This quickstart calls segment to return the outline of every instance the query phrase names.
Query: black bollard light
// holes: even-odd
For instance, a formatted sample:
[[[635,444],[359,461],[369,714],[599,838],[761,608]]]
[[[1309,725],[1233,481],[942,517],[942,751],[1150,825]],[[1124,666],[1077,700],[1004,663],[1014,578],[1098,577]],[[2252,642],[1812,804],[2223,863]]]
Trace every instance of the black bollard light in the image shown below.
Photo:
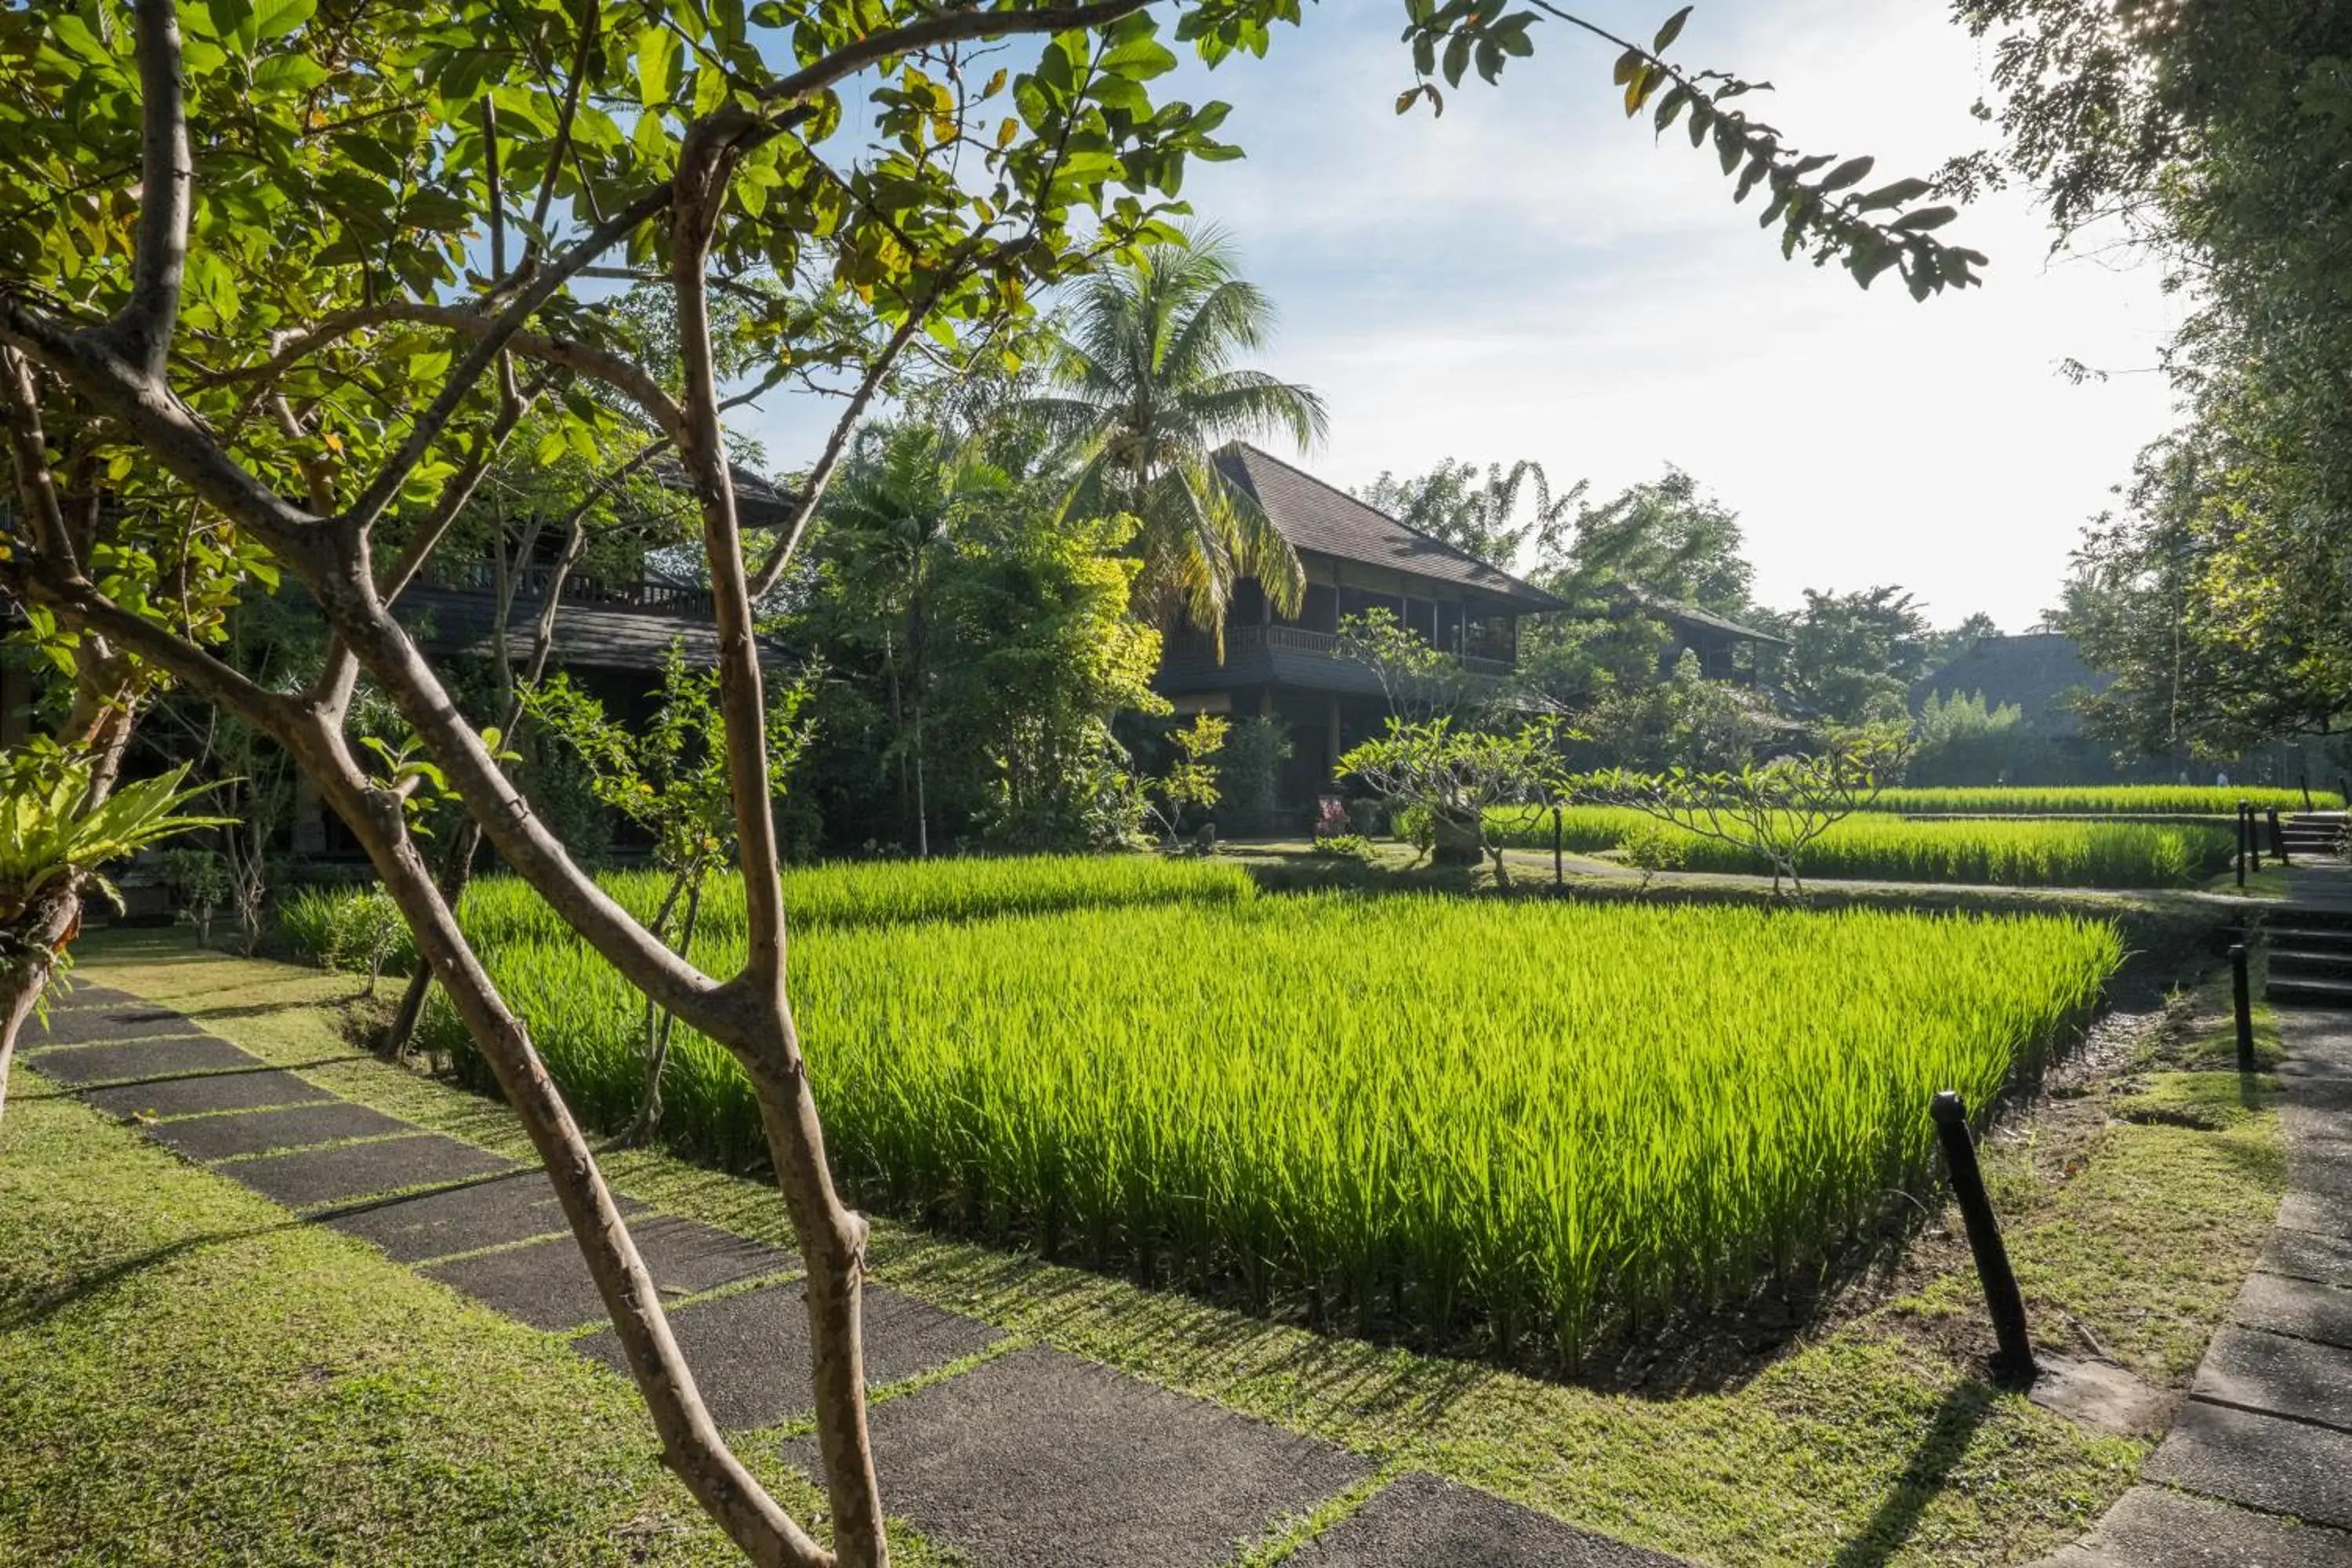
[[[1952,1188],[1960,1210],[1999,1345],[1993,1366],[1997,1380],[2016,1384],[2031,1384],[2040,1372],[2032,1352],[2021,1292],[1985,1189],[1962,1099],[1953,1091],[1937,1092],[1930,1107]]]
[[[2236,886],[2242,890],[2247,883],[2247,859],[2249,827],[2246,814],[2242,806],[2237,820],[2235,860]]]
[[[2249,863],[2252,868],[2258,872],[2262,866],[2262,855],[2256,817],[2251,801],[2240,800],[2239,810],[2243,826],[2243,840],[2246,845]]]
[[[2256,1065],[2254,1051],[2248,948],[2242,942],[2232,945],[2229,951],[2232,972],[2234,1021],[2238,1068],[2242,1073],[2254,1071]]]
[[[1555,868],[1555,890],[1564,890],[1564,834],[1562,807],[1557,805],[1552,808],[1553,850]]]
[[[2287,843],[2284,834],[2279,812],[2274,805],[2267,810],[2267,823],[2271,837],[2272,849],[2273,857],[2279,866],[2285,868],[2289,864]]]

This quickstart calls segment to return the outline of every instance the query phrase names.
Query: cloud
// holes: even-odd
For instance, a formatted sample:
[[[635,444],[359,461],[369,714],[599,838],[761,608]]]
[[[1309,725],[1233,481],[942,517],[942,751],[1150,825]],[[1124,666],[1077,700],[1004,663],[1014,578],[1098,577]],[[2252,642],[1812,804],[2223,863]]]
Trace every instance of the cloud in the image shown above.
[[[1559,483],[1589,477],[1602,494],[1679,463],[1742,514],[1763,599],[1792,604],[1801,588],[1905,584],[1948,622],[1980,607],[2016,629],[2053,601],[2076,531],[2169,416],[2168,390],[2153,374],[2074,387],[2056,374],[2063,357],[2125,371],[2149,367],[2178,314],[2154,271],[2046,259],[2051,236],[2024,195],[2008,193],[1969,209],[1949,233],[1993,257],[1984,289],[1914,304],[1891,277],[1865,294],[1842,273],[1784,261],[1706,153],[1622,119],[1609,85],[1610,47],[1550,26],[1496,89],[1466,80],[1441,119],[1391,108],[1411,74],[1392,0],[1326,0],[1265,59],[1171,78],[1173,94],[1227,99],[1244,162],[1193,168],[1185,193],[1201,216],[1232,232],[1249,272],[1285,308],[1284,329],[1265,366],[1320,388],[1332,405],[1332,437],[1308,464],[1341,485],[1456,456],[1482,461],[1538,458]],[[1879,174],[1925,173],[1990,134],[1967,110],[1980,90],[1979,47],[1926,0],[1716,0],[1697,10],[1675,53],[1778,84],[1748,102],[1806,150],[1877,154]],[[1624,36],[1645,35],[1670,8],[1659,3],[1599,5],[1595,16]],[[766,430],[780,468],[814,442],[781,410]]]

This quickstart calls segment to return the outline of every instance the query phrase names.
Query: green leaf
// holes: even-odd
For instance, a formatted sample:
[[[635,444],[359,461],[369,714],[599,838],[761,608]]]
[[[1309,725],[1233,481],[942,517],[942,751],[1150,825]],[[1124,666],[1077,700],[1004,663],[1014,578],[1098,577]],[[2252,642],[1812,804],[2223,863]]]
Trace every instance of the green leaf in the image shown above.
[[[254,70],[252,84],[257,92],[300,94],[306,93],[324,82],[331,74],[326,67],[306,55],[288,53],[274,55],[262,62]]]
[[[1958,217],[1958,209],[1949,205],[1939,205],[1934,207],[1920,209],[1905,215],[1891,226],[1896,231],[1910,233],[1922,233],[1943,226]]]
[[[677,85],[679,47],[677,37],[665,27],[655,24],[639,34],[636,60],[641,105],[648,110],[657,110],[668,104]]]
[[[1695,7],[1691,5],[1685,5],[1667,19],[1655,35],[1653,46],[1653,54],[1663,55],[1678,37]]]
[[[111,64],[113,58],[104,45],[79,17],[69,13],[61,13],[50,19],[49,26],[52,35],[68,51],[89,63],[102,65]]]
[[[1927,194],[1933,187],[1931,182],[1925,179],[1914,177],[1901,180],[1870,192],[1857,199],[1853,205],[1857,211],[1878,210],[1900,206]]]
[[[265,42],[289,35],[308,22],[316,11],[317,0],[256,0],[250,22],[252,37],[258,42]]]
[[[1835,167],[1822,180],[1818,188],[1824,193],[1834,192],[1853,184],[1865,177],[1874,163],[1874,159],[1866,155],[1850,159]]]

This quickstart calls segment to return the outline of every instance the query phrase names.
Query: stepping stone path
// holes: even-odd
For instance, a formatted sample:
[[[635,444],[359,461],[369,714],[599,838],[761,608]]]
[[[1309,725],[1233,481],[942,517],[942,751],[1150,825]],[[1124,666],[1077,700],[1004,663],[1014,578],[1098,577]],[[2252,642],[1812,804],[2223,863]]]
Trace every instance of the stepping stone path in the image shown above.
[[[873,1437],[888,1509],[981,1568],[1214,1568],[1366,1483],[1375,1468],[1364,1458],[1042,1345],[1011,1348],[996,1328],[869,1284],[864,1322]],[[47,1028],[23,1042],[25,1064],[177,1152],[534,1328],[569,1334],[577,1352],[627,1375],[601,1301],[543,1173],[341,1099],[207,1033],[184,1015],[110,988],[84,984],[52,1007]],[[656,1285],[674,1299],[670,1326],[717,1425],[733,1434],[773,1426],[811,1414],[805,1316],[793,1254],[688,1220],[654,1215],[631,1227]],[[1386,1484],[1286,1559],[1307,1568],[1673,1568],[1680,1561],[1589,1532],[1470,1488],[1413,1473]],[[821,1477],[814,1437],[788,1441],[785,1458]],[[2276,1311],[2310,1313],[2312,1303],[2285,1298]],[[2264,1373],[2257,1360],[2238,1373],[2252,1387]],[[2304,1250],[2318,1269],[2346,1261]]]
[[[2290,1058],[2277,1068],[2285,1094],[2289,1192],[2266,1249],[2203,1362],[2187,1403],[2144,1473],[2147,1482],[2128,1492],[2087,1538],[2048,1560],[2045,1568],[2352,1568],[2352,1018],[2341,1014],[2281,1011],[2278,1016]]]

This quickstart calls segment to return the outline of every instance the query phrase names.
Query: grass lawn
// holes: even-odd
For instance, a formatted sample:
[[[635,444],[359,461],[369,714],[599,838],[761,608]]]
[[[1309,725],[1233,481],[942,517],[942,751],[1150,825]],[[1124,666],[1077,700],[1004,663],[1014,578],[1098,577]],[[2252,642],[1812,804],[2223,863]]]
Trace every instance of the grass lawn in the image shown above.
[[[643,1414],[623,1382],[344,1238],[285,1226],[283,1212],[151,1146],[19,1071],[0,1142],[0,1562],[722,1562],[724,1547],[659,1468]],[[877,1228],[877,1277],[898,1289],[1188,1392],[1348,1445],[1393,1468],[1427,1468],[1633,1541],[1721,1564],[2024,1563],[2078,1531],[2135,1478],[2146,1444],[2085,1433],[1973,1375],[1988,1341],[1961,1243],[1940,1222],[1920,1227],[1877,1279],[1850,1288],[1790,1333],[1757,1317],[1737,1327],[1761,1345],[1617,1370],[1608,1389],[1555,1384],[1235,1314],[1194,1300],[886,1224]],[[2078,1356],[2095,1341],[2141,1375],[2179,1389],[2258,1250],[2284,1183],[2279,1134],[2264,1092],[2229,1073],[2226,1026],[2204,994],[2168,1026],[2113,1046],[1992,1137],[1987,1160],[2041,1340]],[[337,1026],[356,983],[305,970],[196,953],[176,931],[95,936],[82,947],[85,976],[185,1008],[216,1032],[347,1097],[512,1154],[528,1151],[503,1108],[349,1050]],[[773,1191],[650,1152],[611,1160],[615,1185],[652,1203],[768,1239],[788,1240]],[[777,1475],[772,1434],[752,1434],[740,1447],[805,1519],[816,1500],[806,1485]],[[1261,1544],[1256,1562],[1277,1561],[1296,1536]]]

